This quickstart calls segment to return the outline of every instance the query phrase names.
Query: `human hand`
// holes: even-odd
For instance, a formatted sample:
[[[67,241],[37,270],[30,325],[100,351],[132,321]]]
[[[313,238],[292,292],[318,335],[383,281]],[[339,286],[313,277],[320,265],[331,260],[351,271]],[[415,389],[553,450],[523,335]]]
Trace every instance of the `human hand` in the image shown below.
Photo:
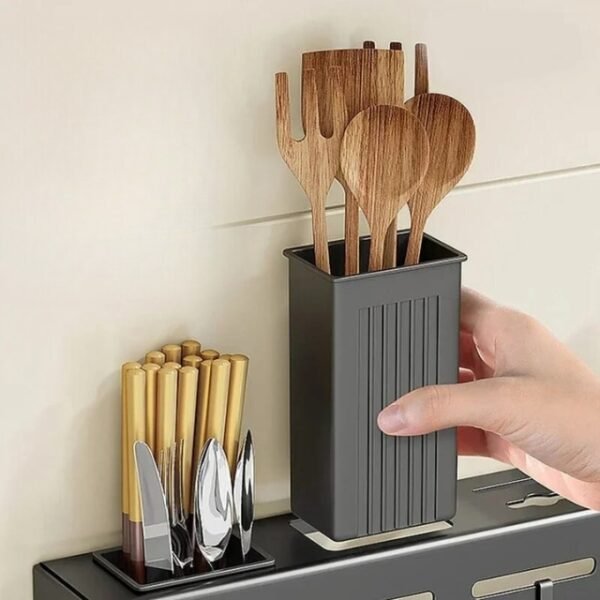
[[[545,486],[572,501],[589,508],[600,509],[600,379],[544,327],[530,316],[499,305],[470,289],[463,289],[462,300],[460,344],[460,384],[427,386],[401,397],[380,413],[377,423],[384,433],[402,436],[424,434],[451,427],[458,427],[458,454],[490,457],[515,466]]]

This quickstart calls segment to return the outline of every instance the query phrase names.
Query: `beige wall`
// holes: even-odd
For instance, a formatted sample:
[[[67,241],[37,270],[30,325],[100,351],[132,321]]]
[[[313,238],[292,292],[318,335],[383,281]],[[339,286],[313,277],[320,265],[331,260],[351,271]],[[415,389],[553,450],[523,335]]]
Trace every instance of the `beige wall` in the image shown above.
[[[595,0],[401,0],[207,1],[109,0],[0,0],[0,338],[5,357],[0,362],[0,598],[31,599],[30,568],[37,561],[116,543],[119,523],[118,442],[118,366],[163,343],[193,334],[208,344],[250,353],[252,364],[246,424],[256,432],[260,497],[262,514],[285,507],[288,493],[286,309],[286,266],[281,249],[310,240],[306,199],[276,153],[273,122],[273,72],[288,69],[297,90],[300,53],[305,50],[358,44],[364,39],[430,43],[432,89],[454,94],[471,108],[478,125],[479,145],[473,171],[430,221],[429,231],[470,254],[464,282],[538,315],[600,372],[600,276],[597,261],[600,184],[600,4]],[[332,237],[341,233],[340,194],[332,194],[329,222]],[[493,468],[488,462],[463,461],[462,475]]]

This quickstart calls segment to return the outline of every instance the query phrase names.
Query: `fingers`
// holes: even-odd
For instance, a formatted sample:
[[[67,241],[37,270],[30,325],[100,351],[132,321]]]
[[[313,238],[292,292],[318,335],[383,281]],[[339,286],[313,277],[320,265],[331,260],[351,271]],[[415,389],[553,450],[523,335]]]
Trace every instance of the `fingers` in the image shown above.
[[[460,384],[429,386],[413,391],[396,401],[381,412],[378,418],[378,424],[382,432],[393,435],[421,435],[435,431],[458,426],[470,426],[510,438],[538,417],[538,404],[535,396],[529,398],[523,403],[522,398],[528,395],[525,382],[514,381],[510,378],[495,378]]]

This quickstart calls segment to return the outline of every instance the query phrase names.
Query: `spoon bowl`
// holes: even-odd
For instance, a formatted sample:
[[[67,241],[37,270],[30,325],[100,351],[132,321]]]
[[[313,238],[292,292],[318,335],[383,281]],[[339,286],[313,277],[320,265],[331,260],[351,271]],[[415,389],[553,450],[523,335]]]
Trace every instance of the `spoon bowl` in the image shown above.
[[[425,130],[418,119],[406,109],[396,106],[381,105],[368,108],[354,117],[348,126],[342,139],[340,163],[345,180],[355,196],[369,224],[371,232],[371,247],[369,261],[369,271],[383,269],[385,235],[390,225],[404,205],[422,182],[429,164],[429,141]]]
[[[200,460],[196,476],[194,510],[194,526],[196,542],[198,549],[202,555],[211,566],[223,557],[227,548],[233,527],[233,506],[231,476],[226,456],[222,447],[216,439],[210,439],[206,444]]]

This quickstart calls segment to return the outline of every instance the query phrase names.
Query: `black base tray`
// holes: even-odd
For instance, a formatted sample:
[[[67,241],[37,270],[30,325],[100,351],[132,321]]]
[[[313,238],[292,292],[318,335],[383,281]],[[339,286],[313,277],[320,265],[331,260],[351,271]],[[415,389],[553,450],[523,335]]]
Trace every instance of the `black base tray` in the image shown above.
[[[125,557],[120,547],[93,553],[93,560],[123,582],[131,589],[137,592],[145,592],[206,581],[274,566],[274,559],[264,552],[253,546],[242,561],[240,540],[236,537],[232,536],[225,556],[211,568],[200,556],[196,556],[194,563],[194,568],[172,574],[167,571],[131,564]]]
[[[291,515],[269,518],[256,523],[254,541],[275,558],[275,567],[151,592],[140,596],[94,562],[91,554],[45,562],[34,567],[34,600],[132,600],[142,597],[152,600],[307,600],[327,600],[338,597],[347,600],[431,599],[440,600],[465,600],[473,597],[473,585],[482,580],[586,559],[597,565],[588,576],[556,579],[536,570],[537,579],[518,589],[494,594],[493,600],[590,600],[600,594],[600,514],[582,509],[567,501],[518,509],[510,508],[510,503],[535,494],[548,494],[545,489],[515,470],[460,481],[458,488],[458,510],[451,529],[383,543],[363,548],[333,552],[325,550],[290,526]]]

